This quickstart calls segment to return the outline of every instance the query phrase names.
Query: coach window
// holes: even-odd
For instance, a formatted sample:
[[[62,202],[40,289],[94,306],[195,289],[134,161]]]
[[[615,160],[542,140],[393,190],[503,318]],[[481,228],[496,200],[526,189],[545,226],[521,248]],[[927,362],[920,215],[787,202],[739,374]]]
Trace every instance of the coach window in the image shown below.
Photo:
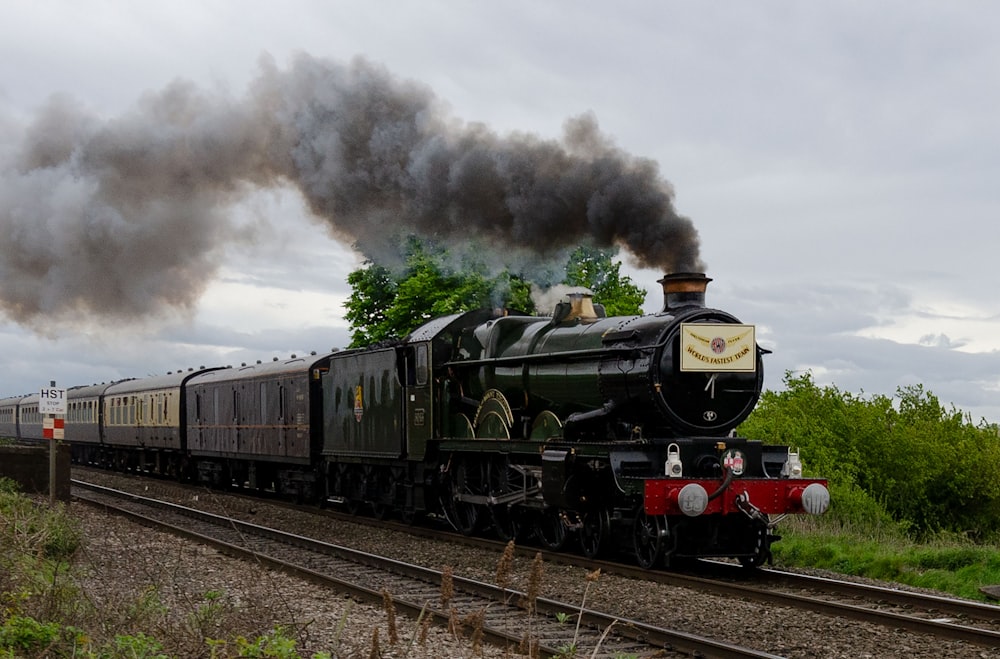
[[[279,405],[278,414],[278,419],[280,423],[284,423],[286,415],[285,403],[285,386],[280,384],[278,394],[278,407]]]
[[[266,382],[261,382],[259,385],[259,401],[258,405],[259,409],[260,423],[263,424],[267,423],[267,387]]]

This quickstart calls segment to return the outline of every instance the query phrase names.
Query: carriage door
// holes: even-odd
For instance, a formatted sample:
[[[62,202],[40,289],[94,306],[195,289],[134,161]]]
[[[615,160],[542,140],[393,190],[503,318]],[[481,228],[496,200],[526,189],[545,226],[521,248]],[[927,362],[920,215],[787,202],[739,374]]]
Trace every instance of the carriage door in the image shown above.
[[[432,437],[432,406],[429,355],[430,343],[417,343],[409,346],[406,351],[406,381],[405,402],[407,425],[407,454],[410,459],[423,459],[428,440]]]

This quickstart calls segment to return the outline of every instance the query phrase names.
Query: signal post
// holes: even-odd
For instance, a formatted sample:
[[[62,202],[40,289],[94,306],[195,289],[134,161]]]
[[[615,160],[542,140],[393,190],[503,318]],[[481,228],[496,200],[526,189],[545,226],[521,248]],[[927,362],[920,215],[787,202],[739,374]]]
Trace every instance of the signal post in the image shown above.
[[[39,402],[39,413],[43,415],[43,438],[51,440],[50,449],[49,477],[50,493],[50,505],[55,506],[56,496],[57,446],[64,438],[64,420],[67,409],[66,389],[56,388],[56,381],[50,381],[50,387],[40,389]]]

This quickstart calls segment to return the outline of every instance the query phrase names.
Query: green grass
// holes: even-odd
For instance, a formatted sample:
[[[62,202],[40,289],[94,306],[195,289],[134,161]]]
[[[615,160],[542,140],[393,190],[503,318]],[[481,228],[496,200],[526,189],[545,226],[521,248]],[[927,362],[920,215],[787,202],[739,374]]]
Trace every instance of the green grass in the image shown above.
[[[929,588],[971,599],[988,600],[978,589],[983,586],[1000,584],[1000,550],[996,546],[976,544],[956,537],[941,537],[917,544],[891,528],[861,533],[855,528],[835,528],[832,524],[792,522],[781,527],[782,540],[772,546],[776,567],[811,567],[830,570],[844,574],[894,582],[917,587]]]

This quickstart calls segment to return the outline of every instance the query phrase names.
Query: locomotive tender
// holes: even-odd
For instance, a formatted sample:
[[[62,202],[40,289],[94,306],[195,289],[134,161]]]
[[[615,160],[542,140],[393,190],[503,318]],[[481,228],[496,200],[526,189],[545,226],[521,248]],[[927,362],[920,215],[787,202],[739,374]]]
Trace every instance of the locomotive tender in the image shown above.
[[[698,272],[664,276],[664,310],[647,316],[607,317],[586,293],[574,293],[547,318],[480,309],[430,320],[397,344],[232,368],[206,368],[151,378],[69,389],[65,435],[78,462],[152,472],[210,484],[274,490],[300,499],[339,502],[353,511],[366,506],[379,518],[393,512],[409,518],[428,513],[441,516],[463,534],[492,530],[504,539],[532,537],[553,550],[574,539],[587,557],[625,548],[645,568],[687,557],[729,556],[754,567],[769,559],[775,524],[788,513],[824,513],[830,501],[825,479],[804,479],[797,452],[733,435],[735,427],[751,413],[763,388],[762,358],[752,326],[704,304],[708,278]],[[0,399],[0,433],[27,438],[42,436],[36,401],[29,397]]]

